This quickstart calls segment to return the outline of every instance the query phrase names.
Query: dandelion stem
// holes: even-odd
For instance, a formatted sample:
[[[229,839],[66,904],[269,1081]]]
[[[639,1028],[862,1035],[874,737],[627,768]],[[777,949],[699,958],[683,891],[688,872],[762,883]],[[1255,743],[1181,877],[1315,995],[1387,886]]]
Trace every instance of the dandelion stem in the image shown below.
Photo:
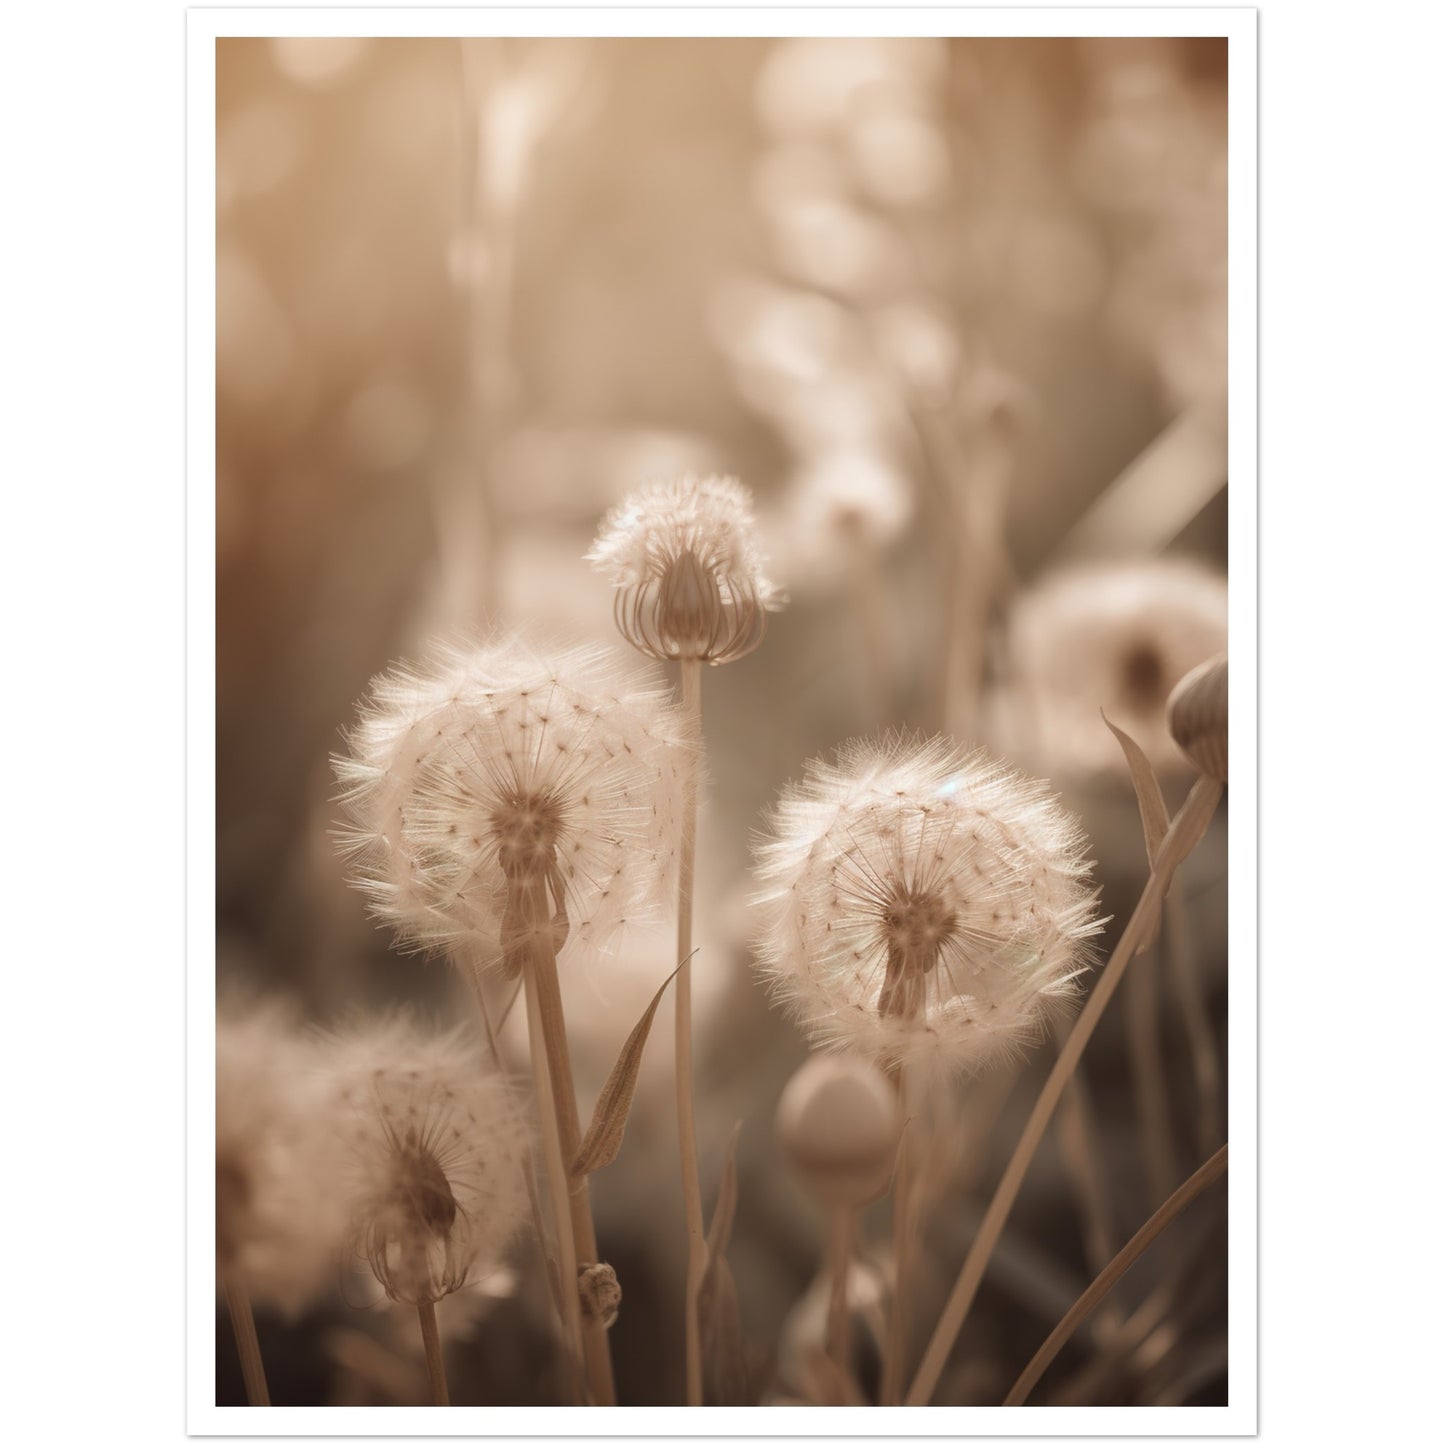
[[[529,1035],[529,1046],[537,1110],[557,1242],[557,1276],[551,1283],[562,1314],[564,1339],[570,1374],[576,1385],[581,1354],[580,1301],[575,1287],[567,1286],[577,1278],[576,1247],[568,1201],[569,1195],[566,1163],[561,1143],[545,1047],[544,1032],[533,968],[524,969]]]
[[[253,1407],[271,1405],[249,1295],[242,1280],[232,1271],[224,1271],[223,1275],[224,1289],[241,1364],[248,1404]]]
[[[1228,1169],[1228,1147],[1226,1143],[1166,1200],[1079,1297],[1039,1348],[1004,1400],[1005,1407],[1022,1405],[1047,1368],[1077,1328],[1167,1226]]]
[[[893,1191],[893,1254],[894,1278],[880,1389],[880,1402],[888,1406],[900,1403],[903,1388],[907,1349],[906,1281],[911,1263],[911,1246],[913,1231],[913,1181],[916,1151],[914,1141],[915,1130],[908,1108],[907,1068],[900,1066],[893,1074],[905,1123],[896,1164]]]
[[[842,1204],[835,1207],[830,1218],[828,1245],[830,1290],[826,1332],[827,1354],[844,1374],[851,1376],[850,1321],[848,1301],[848,1286],[853,1245],[856,1232],[857,1212],[852,1205]]]
[[[530,960],[526,969],[529,992],[529,1026],[534,1016],[540,1032],[551,1082],[552,1112],[562,1161],[570,1162],[577,1154],[581,1133],[553,941],[548,916],[545,879],[538,878],[530,883],[529,915],[534,925],[528,928]],[[577,1265],[600,1262],[590,1204],[590,1194],[586,1175],[571,1177],[564,1173],[560,1182],[571,1224],[572,1260],[561,1260],[561,1290],[569,1317],[580,1308],[577,1283]],[[594,1404],[615,1405],[615,1390],[606,1328],[600,1319],[583,1319],[581,1333],[589,1393]]]
[[[1222,797],[1222,784],[1211,778],[1199,777],[1163,839],[1146,887],[1108,962],[1077,1019],[1042,1090],[972,1244],[907,1396],[907,1405],[925,1404],[934,1392],[1027,1171],[1067,1083],[1074,1072],[1085,1047],[1135,952],[1153,929],[1166,890],[1178,865],[1202,836]]]
[[[450,1404],[434,1304],[429,1298],[418,1301],[417,1307],[426,1359],[431,1400],[433,1406],[446,1406]]]
[[[678,891],[678,958],[683,960],[675,982],[675,1082],[681,1176],[687,1232],[688,1254],[685,1300],[686,1387],[688,1405],[702,1405],[702,1358],[699,1313],[699,1294],[708,1258],[700,1188],[694,1111],[691,1013],[692,923],[700,758],[689,760],[684,796]],[[684,720],[694,739],[701,741],[701,664],[698,658],[683,658],[680,663]]]
[[[569,1356],[575,1354],[577,1341],[567,1339],[567,1324],[556,1271],[556,1258],[548,1246],[546,1229],[543,1221],[536,1171],[534,1148],[526,1161],[525,1176],[531,1220],[539,1257],[544,1270],[548,1275],[549,1295],[553,1303],[554,1313]],[[461,962],[467,977],[481,1017],[492,1061],[500,1079],[508,1080],[508,1071],[504,1063],[481,978],[481,961],[473,953]],[[519,982],[503,1014],[504,1023],[518,992],[525,984]],[[550,1086],[546,1095],[550,1101]],[[547,1111],[552,1113],[549,1101]],[[539,1094],[539,1111],[542,1102]]]

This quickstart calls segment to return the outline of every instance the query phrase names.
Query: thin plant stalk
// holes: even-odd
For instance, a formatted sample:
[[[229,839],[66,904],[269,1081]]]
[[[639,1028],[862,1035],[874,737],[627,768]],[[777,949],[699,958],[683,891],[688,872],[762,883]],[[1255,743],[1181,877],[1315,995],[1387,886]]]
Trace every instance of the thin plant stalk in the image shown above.
[[[417,1308],[426,1360],[431,1402],[433,1406],[446,1406],[450,1403],[434,1303],[429,1298],[418,1301]]]
[[[1170,1135],[1167,1076],[1163,1057],[1159,995],[1160,950],[1157,944],[1141,952],[1124,988],[1124,1002],[1127,1046],[1133,1083],[1141,1150],[1145,1161],[1149,1205],[1155,1205],[1169,1194],[1170,1182],[1175,1176]]]
[[[901,1403],[908,1344],[906,1300],[906,1283],[911,1264],[916,1162],[915,1130],[908,1114],[908,1080],[906,1068],[899,1068],[894,1074],[904,1117],[908,1120],[900,1143],[893,1184],[893,1255],[894,1277],[880,1388],[880,1403],[890,1405]]]
[[[972,1244],[905,1400],[908,1405],[926,1404],[936,1388],[1027,1171],[1061,1097],[1098,1022],[1141,943],[1153,932],[1166,890],[1178,865],[1202,836],[1222,797],[1223,785],[1212,778],[1199,777],[1165,835],[1146,887],[1108,962],[1077,1019],[1042,1090]]]
[[[848,1287],[852,1255],[857,1223],[857,1211],[852,1205],[842,1204],[834,1207],[829,1223],[828,1242],[828,1270],[830,1284],[826,1331],[826,1348],[828,1356],[844,1374],[851,1377],[850,1320],[848,1297]]]
[[[699,1311],[699,1297],[708,1257],[700,1187],[693,1096],[691,992],[692,918],[697,826],[699,758],[689,762],[684,795],[678,889],[677,955],[682,962],[675,981],[675,1081],[681,1178],[685,1212],[688,1252],[685,1300],[686,1388],[688,1405],[702,1405],[702,1356]],[[685,657],[680,662],[682,702],[685,724],[696,739],[701,741],[701,660]]]
[[[1167,1261],[1163,1277],[1088,1363],[1055,1390],[1055,1404],[1085,1404],[1099,1397],[1115,1378],[1132,1369],[1139,1358],[1149,1350],[1149,1344],[1174,1308],[1178,1282],[1190,1258],[1184,1251],[1178,1251],[1172,1260]]]
[[[1086,1260],[1095,1273],[1102,1270],[1114,1253],[1108,1189],[1087,1085],[1082,1071],[1076,1071],[1061,1097],[1057,1128],[1061,1156],[1079,1202],[1082,1217]],[[1101,1315],[1100,1324],[1111,1330],[1121,1323],[1117,1310],[1111,1307],[1107,1315]]]
[[[575,1383],[582,1354],[580,1300],[575,1284],[577,1277],[577,1250],[569,1204],[568,1172],[557,1122],[557,1114],[543,1036],[544,1030],[533,969],[524,969],[529,1035],[529,1049],[539,1125],[554,1221],[557,1275],[551,1286],[560,1307],[569,1372]]]
[[[459,407],[464,452],[461,465],[450,469],[440,480],[436,508],[442,559],[456,614],[471,623],[495,611],[500,538],[495,493],[495,457],[507,425],[511,396],[510,343],[512,299],[516,250],[516,219],[510,207],[498,202],[487,174],[491,90],[505,82],[505,62],[500,41],[460,41],[465,135],[460,237],[466,246],[480,250],[486,261],[479,275],[469,275],[465,283],[466,335],[465,391]]]
[[[1012,474],[1012,448],[993,420],[985,421],[968,447],[958,438],[956,413],[916,410],[911,414],[943,499],[942,535],[946,598],[938,675],[943,693],[937,706],[944,731],[963,737],[974,732],[987,654],[989,615],[1008,572],[1003,535],[1004,512]]]
[[[1167,1226],[1185,1210],[1201,1193],[1226,1172],[1228,1161],[1227,1143],[1176,1189],[1080,1296],[1039,1348],[1002,1403],[1006,1406],[1022,1405],[1045,1371],[1078,1327]]]
[[[270,1406],[269,1393],[248,1291],[240,1277],[234,1271],[226,1270],[223,1274],[224,1289],[242,1369],[248,1404],[254,1406]]]
[[[547,925],[546,882],[540,878],[531,882],[526,914],[537,926],[529,927],[529,961],[525,968],[529,990],[529,1026],[534,1016],[540,1033],[551,1083],[552,1111],[564,1171],[577,1154],[581,1132],[552,933]],[[579,1306],[577,1264],[599,1262],[587,1176],[563,1174],[562,1196],[566,1201],[573,1247],[572,1261],[562,1260],[560,1286],[569,1317]],[[588,1389],[594,1404],[616,1404],[607,1330],[601,1319],[587,1318],[582,1321],[581,1335]],[[535,1058],[536,1033],[532,1035]]]
[[[1179,997],[1180,1011],[1189,1045],[1197,1096],[1200,1144],[1206,1152],[1217,1148],[1221,1134],[1219,1101],[1221,1069],[1198,969],[1188,932],[1186,912],[1181,889],[1175,887],[1164,901],[1164,937],[1172,978]]]
[[[540,1202],[534,1149],[530,1152],[524,1174],[534,1235],[543,1269],[548,1277],[548,1291],[557,1324],[564,1341],[564,1349],[573,1363],[572,1374],[576,1377],[576,1338],[569,1339],[559,1279],[556,1274],[556,1254],[549,1248]],[[479,1011],[492,1061],[499,1077],[506,1081],[508,1077],[481,979],[479,961],[472,957],[464,961],[464,969]],[[524,981],[519,981],[503,1011],[503,1024],[509,1015]],[[551,1113],[550,1082],[544,1079],[547,1084],[547,1111]],[[542,1108],[542,1095],[538,1094],[538,1108]]]

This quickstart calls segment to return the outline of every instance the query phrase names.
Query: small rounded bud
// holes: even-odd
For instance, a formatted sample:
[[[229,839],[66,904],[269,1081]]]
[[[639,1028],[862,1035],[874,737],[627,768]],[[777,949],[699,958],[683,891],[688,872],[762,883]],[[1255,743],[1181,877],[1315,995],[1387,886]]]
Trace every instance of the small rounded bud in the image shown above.
[[[1228,661],[1225,653],[1187,672],[1174,689],[1167,703],[1167,715],[1171,733],[1176,743],[1202,773],[1221,782],[1228,781]]]
[[[892,1170],[901,1128],[901,1114],[896,1092],[880,1068],[862,1059],[842,1055],[813,1057],[798,1070],[783,1092],[777,1115],[778,1139],[787,1158],[820,1202],[859,1206],[877,1196],[884,1188]]]
[[[618,1318],[622,1293],[614,1268],[606,1262],[578,1265],[578,1289],[584,1318],[599,1320],[605,1329],[610,1329]]]

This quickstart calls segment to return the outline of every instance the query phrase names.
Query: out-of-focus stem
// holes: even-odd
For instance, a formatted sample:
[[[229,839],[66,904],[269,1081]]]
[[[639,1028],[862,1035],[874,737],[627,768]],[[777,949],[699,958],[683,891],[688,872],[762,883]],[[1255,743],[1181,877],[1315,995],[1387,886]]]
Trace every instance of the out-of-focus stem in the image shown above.
[[[1228,1156],[1225,1144],[1164,1202],[1076,1301],[1040,1347],[1002,1403],[1006,1406],[1022,1405],[1047,1368],[1077,1328],[1160,1233],[1227,1169]]]
[[[936,708],[943,730],[964,739],[975,730],[983,680],[990,611],[1007,574],[1003,532],[1004,513],[1012,472],[1012,448],[993,417],[982,422],[968,447],[957,434],[958,419],[953,411],[918,410],[912,415],[941,496],[945,606],[938,673],[941,695]]]
[[[677,954],[682,963],[675,982],[675,1080],[681,1178],[686,1222],[688,1253],[685,1295],[685,1335],[687,1404],[702,1405],[702,1357],[698,1300],[708,1256],[700,1190],[694,1110],[691,1013],[692,929],[700,754],[690,760],[684,788],[681,848],[679,869]],[[701,660],[686,657],[680,662],[683,717],[692,737],[701,747]]]
[[[534,1010],[545,1050],[561,1156],[567,1169],[577,1154],[581,1133],[552,934],[549,926],[545,879],[532,881],[529,911],[529,1024]],[[563,1188],[575,1249],[569,1272],[567,1259],[562,1260],[560,1286],[569,1315],[579,1305],[577,1265],[599,1262],[587,1176],[565,1176]],[[582,1343],[589,1392],[594,1404],[609,1405],[616,1403],[607,1329],[600,1319],[585,1318],[582,1322]]]
[[[496,39],[465,39],[460,42],[469,147],[462,205],[464,292],[467,319],[465,381],[460,410],[461,458],[438,482],[436,502],[439,547],[450,606],[462,624],[475,627],[497,608],[499,543],[495,488],[495,458],[511,409],[510,330],[516,247],[514,207],[496,193],[489,171],[489,134],[495,90],[505,83],[505,62]]]
[[[826,1333],[827,1354],[845,1375],[851,1376],[850,1321],[848,1298],[848,1285],[857,1216],[856,1209],[850,1205],[834,1206],[829,1222],[828,1245],[828,1266],[830,1286]]]
[[[432,1406],[446,1406],[450,1404],[434,1303],[428,1299],[418,1301],[417,1308],[425,1353]]]
[[[1154,928],[1165,891],[1178,865],[1202,836],[1220,801],[1224,787],[1217,780],[1199,777],[1166,833],[1146,887],[1108,962],[1073,1027],[1042,1090],[977,1233],[905,1401],[911,1405],[925,1404],[934,1392],[1027,1171],[1067,1083],[1132,957]]]
[[[233,1270],[222,1270],[223,1285],[237,1346],[249,1406],[270,1406],[268,1389],[248,1292],[242,1280]]]
[[[1217,1148],[1221,1135],[1220,1112],[1220,1091],[1221,1067],[1209,1021],[1204,992],[1188,930],[1185,907],[1180,888],[1176,886],[1164,901],[1164,937],[1171,973],[1178,992],[1181,1014],[1189,1043],[1197,1095],[1199,1138],[1202,1148],[1207,1151]]]
[[[1114,1253],[1107,1184],[1086,1082],[1082,1071],[1076,1071],[1061,1097],[1057,1127],[1061,1155],[1078,1200],[1082,1216],[1086,1260],[1095,1274],[1103,1269]],[[1115,1310],[1107,1320],[1101,1316],[1100,1324],[1115,1327],[1120,1322]]]
[[[1141,1147],[1145,1163],[1149,1205],[1154,1206],[1168,1195],[1174,1175],[1169,1113],[1167,1076],[1163,1058],[1158,984],[1159,950],[1157,946],[1142,950],[1124,988],[1126,1034]]]

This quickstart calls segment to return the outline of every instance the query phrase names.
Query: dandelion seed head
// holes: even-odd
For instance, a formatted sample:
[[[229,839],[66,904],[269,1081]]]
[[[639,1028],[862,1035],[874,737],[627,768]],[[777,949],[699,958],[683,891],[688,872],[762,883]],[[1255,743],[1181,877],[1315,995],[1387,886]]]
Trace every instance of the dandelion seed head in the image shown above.
[[[717,476],[657,485],[637,492],[607,514],[588,558],[612,581],[616,591],[615,613],[620,631],[634,647],[658,659],[696,658],[713,664],[734,660],[754,650],[765,634],[768,612],[780,608],[784,599],[765,574],[757,546],[750,494],[736,479]]]
[[[1224,578],[1202,565],[1178,558],[1078,566],[1048,577],[1020,600],[1010,623],[1010,673],[1004,701],[1013,734],[1033,739],[1029,751],[1039,767],[1068,777],[1120,772],[1125,766],[1118,745],[1098,716],[1101,710],[1136,741],[1159,772],[1179,772],[1187,765],[1169,730],[1165,705],[1172,689],[1187,672],[1224,649],[1227,643],[1227,587]]]
[[[526,1135],[500,1075],[485,1071],[479,1057],[457,1034],[428,1038],[400,1016],[333,1042],[341,1132],[347,1149],[346,1192],[350,1205],[350,1236],[356,1256],[365,1263],[390,1299],[410,1304],[441,1299],[498,1266],[524,1220]]]
[[[765,913],[758,963],[773,992],[818,1045],[855,1051],[881,1065],[970,1075],[1036,1039],[1052,1001],[1069,998],[1087,961],[1087,940],[1098,930],[1082,835],[1043,785],[942,739],[924,741],[894,736],[877,743],[852,742],[832,761],[817,760],[784,792],[757,852],[758,901]]]
[[[224,1002],[217,1017],[216,1105],[216,1245],[220,1268],[240,1274],[252,1299],[293,1316],[325,1289],[344,1235],[344,1207],[332,1184],[337,1158],[323,1077],[313,1044],[303,1036],[293,1012],[278,1002],[232,999]]]
[[[424,667],[403,666],[377,679],[350,741],[350,754],[335,763],[351,825],[341,839],[356,868],[353,880],[406,947],[464,947],[513,973],[534,931],[546,929],[558,949],[569,936],[595,946],[662,898],[674,863],[685,764],[691,747],[680,714],[663,687],[634,681],[628,661],[608,648],[583,648],[546,656],[515,640],[473,650],[439,649]]]

